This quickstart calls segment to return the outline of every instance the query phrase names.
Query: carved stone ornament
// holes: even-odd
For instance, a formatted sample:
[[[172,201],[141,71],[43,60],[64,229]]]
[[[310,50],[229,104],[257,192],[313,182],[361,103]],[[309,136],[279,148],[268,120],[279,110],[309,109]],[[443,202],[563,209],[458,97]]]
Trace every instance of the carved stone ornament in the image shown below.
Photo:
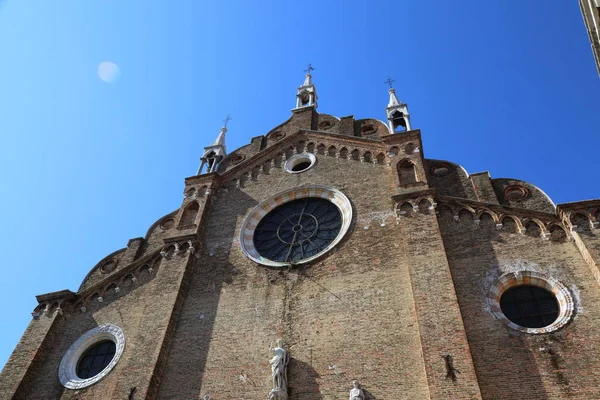
[[[269,400],[288,400],[287,387],[287,366],[289,362],[289,354],[282,339],[279,339],[275,348],[272,348],[274,355],[270,362],[272,374],[273,388],[269,394]]]
[[[105,324],[90,330],[77,339],[66,352],[61,361],[58,372],[59,379],[62,385],[69,389],[79,389],[87,387],[99,381],[107,375],[114,367],[122,355],[125,345],[125,335],[120,327],[110,324]],[[76,371],[78,362],[85,351],[95,344],[105,340],[110,340],[114,342],[116,348],[114,357],[108,365],[98,374],[90,378],[84,379],[78,377]]]
[[[353,389],[350,390],[349,399],[350,400],[365,400],[365,396],[363,390],[361,389],[358,381],[354,380],[353,383]]]

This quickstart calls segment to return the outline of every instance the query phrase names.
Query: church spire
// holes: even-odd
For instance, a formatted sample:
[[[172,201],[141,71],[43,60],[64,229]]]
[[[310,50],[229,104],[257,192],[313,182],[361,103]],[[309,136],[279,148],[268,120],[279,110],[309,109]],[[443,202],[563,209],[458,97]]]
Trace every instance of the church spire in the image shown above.
[[[311,71],[314,69],[311,64],[308,64],[308,68],[303,72],[306,72],[304,83],[298,89],[296,97],[296,109],[313,106],[316,108],[317,106],[317,96],[316,89],[312,81],[312,76]]]
[[[395,90],[392,86],[394,80],[388,77],[388,79],[384,82],[389,85],[389,102],[386,110],[386,114],[390,131],[392,133],[403,131],[411,131],[410,121],[410,117],[407,106],[406,104],[398,100]]]
[[[199,175],[206,173],[216,172],[220,163],[226,155],[225,137],[227,130],[227,123],[232,119],[228,114],[226,118],[223,122],[224,124],[213,144],[204,148],[204,152],[201,158],[201,163],[197,173]],[[206,171],[203,170],[206,165]]]

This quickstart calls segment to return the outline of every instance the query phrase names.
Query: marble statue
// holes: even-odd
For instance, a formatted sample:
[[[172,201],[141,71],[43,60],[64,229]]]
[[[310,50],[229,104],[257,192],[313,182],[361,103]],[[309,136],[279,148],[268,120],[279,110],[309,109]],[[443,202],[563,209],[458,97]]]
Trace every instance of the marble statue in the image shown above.
[[[288,400],[287,389],[287,367],[289,360],[288,352],[282,339],[279,339],[275,348],[271,348],[275,354],[270,361],[272,376],[273,388],[269,395],[269,400]]]
[[[353,383],[354,388],[350,390],[349,400],[365,400],[365,396],[363,391],[360,387],[358,380],[354,380]]]

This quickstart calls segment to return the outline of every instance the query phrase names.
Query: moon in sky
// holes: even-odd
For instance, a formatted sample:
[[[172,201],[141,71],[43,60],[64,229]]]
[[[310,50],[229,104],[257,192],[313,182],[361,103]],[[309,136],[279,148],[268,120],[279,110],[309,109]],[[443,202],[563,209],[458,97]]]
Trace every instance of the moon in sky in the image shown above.
[[[97,69],[99,78],[103,81],[109,83],[114,83],[119,79],[120,75],[120,69],[115,63],[104,61],[99,64]]]

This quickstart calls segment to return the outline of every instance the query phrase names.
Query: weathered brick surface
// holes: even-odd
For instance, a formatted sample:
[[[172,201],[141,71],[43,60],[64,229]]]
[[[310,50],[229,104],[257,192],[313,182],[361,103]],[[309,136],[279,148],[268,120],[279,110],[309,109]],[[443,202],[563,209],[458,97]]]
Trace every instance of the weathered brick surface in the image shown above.
[[[456,197],[465,198],[472,200],[478,200],[471,182],[467,173],[460,165],[444,160],[439,160],[427,159],[423,162],[428,175],[429,186],[435,188],[438,194]],[[430,169],[441,164],[446,164],[450,166],[450,171],[448,175],[439,177],[432,174]]]
[[[290,366],[290,394],[297,399],[333,399],[346,397],[353,378],[360,379],[375,398],[427,398],[427,383],[423,364],[407,265],[399,263],[394,242],[399,240],[390,199],[393,178],[388,166],[322,155],[314,168],[302,174],[292,175],[277,167],[241,188],[221,192],[214,201],[205,235],[206,249],[192,283],[177,330],[160,394],[160,398],[198,398],[206,393],[228,399],[261,398],[270,390],[269,345],[281,336],[288,342],[293,360]],[[238,243],[240,225],[253,207],[278,192],[308,183],[323,184],[341,189],[354,203],[356,219],[347,240],[333,255],[297,271],[274,271],[254,264],[243,255]],[[198,370],[190,371],[188,364],[202,366]],[[190,363],[176,361],[189,356]]]
[[[510,179],[496,178],[491,181],[500,204],[521,208],[551,213],[555,213],[555,206],[545,193],[544,193],[536,186],[530,183],[514,179]],[[528,194],[523,200],[514,201],[504,196],[504,189],[511,185],[517,185],[522,186],[528,190]]]
[[[535,186],[517,180],[490,180],[488,173],[469,175],[453,162],[448,176],[432,176],[430,167],[446,161],[425,159],[419,130],[388,136],[385,124],[373,119],[336,118],[308,108],[295,111],[289,120],[271,130],[284,132],[284,137],[254,137],[250,144],[231,153],[246,156],[243,162],[231,166],[226,159],[219,172],[187,178],[181,208],[153,223],[144,239],[131,240],[127,247],[106,257],[120,260],[116,271],[106,274],[94,267],[77,294],[57,292],[69,298],[63,304],[64,316],[55,312],[32,321],[0,377],[0,398],[35,399],[126,399],[135,387],[134,399],[202,399],[207,393],[215,400],[265,399],[271,388],[269,361],[275,339],[284,338],[292,355],[288,370],[290,400],[346,399],[353,379],[358,379],[370,399],[495,399],[600,398],[600,373],[595,372],[600,337],[599,242],[595,226],[600,202],[584,202],[555,210],[550,200]],[[309,265],[276,270],[255,264],[243,254],[239,241],[241,225],[254,207],[281,191],[309,184],[325,185],[342,191],[351,201],[354,213],[350,230],[336,248]],[[533,335],[514,331],[491,314],[487,302],[490,284],[502,273],[526,269],[550,274],[569,288],[577,300],[576,316],[570,324],[551,334]],[[81,391],[65,390],[57,379],[58,364],[70,345],[86,331],[103,323],[117,324],[124,330],[127,342],[123,357],[102,381]],[[288,156],[311,149],[318,163],[306,172],[291,175],[282,169]],[[529,196],[520,202],[500,198],[506,185],[519,184],[529,189]],[[156,259],[154,273],[140,272],[137,283],[126,285],[125,275]],[[399,178],[399,163],[413,164],[417,182]],[[445,359],[451,355],[457,378],[452,380]],[[580,227],[573,240],[563,240],[574,225]],[[122,285],[118,294],[109,285],[115,281]],[[172,227],[164,228],[160,223],[172,217]],[[184,214],[196,202],[199,211]],[[188,239],[195,251],[186,249]],[[79,302],[88,309],[80,313]]]
[[[573,242],[560,243],[519,234],[497,231],[492,220],[485,217],[478,227],[467,214],[461,214],[460,221],[456,222],[448,212],[440,216],[440,224],[462,314],[473,357],[483,398],[522,399],[574,398],[585,399],[600,398],[600,375],[595,368],[598,358],[600,298],[597,283]],[[577,308],[575,318],[569,325],[551,334],[535,335],[518,332],[508,327],[492,315],[487,304],[490,284],[501,274],[521,270],[533,270],[555,277],[572,291],[576,299]]]

